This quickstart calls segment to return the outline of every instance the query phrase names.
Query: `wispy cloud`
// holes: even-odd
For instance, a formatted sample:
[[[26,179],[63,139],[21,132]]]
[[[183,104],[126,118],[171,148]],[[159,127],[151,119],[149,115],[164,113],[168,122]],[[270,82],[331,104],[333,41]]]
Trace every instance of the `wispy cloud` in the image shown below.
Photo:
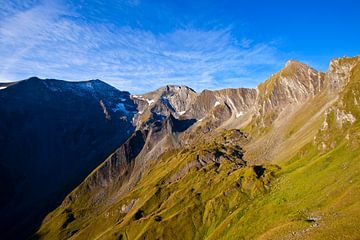
[[[198,90],[228,87],[254,86],[261,80],[265,78],[269,68],[277,67],[282,60],[279,53],[273,45],[264,43],[257,43],[248,39],[235,39],[230,28],[222,28],[204,29],[185,27],[179,28],[167,33],[156,33],[129,26],[118,26],[109,24],[89,22],[68,4],[54,1],[37,2],[39,1],[19,2],[10,1],[0,9],[0,80],[16,80],[35,75],[41,77],[74,80],[82,80],[98,78],[108,82],[116,87],[134,92],[144,92],[166,84],[183,84],[188,85]],[[135,7],[141,7],[140,1],[125,1]]]

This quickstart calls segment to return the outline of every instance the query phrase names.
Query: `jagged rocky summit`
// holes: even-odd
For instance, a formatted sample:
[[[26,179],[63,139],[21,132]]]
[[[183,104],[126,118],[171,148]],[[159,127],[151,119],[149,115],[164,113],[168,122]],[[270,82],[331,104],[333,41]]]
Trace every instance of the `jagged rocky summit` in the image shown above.
[[[118,90],[100,81],[74,83],[52,80],[30,79],[0,86],[1,116],[1,167],[5,174],[2,181],[6,193],[1,211],[12,217],[15,227],[3,230],[9,236],[15,236],[16,230],[29,224],[29,220],[18,221],[24,211],[30,211],[33,202],[51,203],[42,211],[33,213],[40,221],[46,213],[47,217],[28,228],[26,234],[32,234],[37,225],[41,226],[33,237],[47,239],[158,239],[234,239],[245,238],[280,239],[292,236],[311,239],[327,236],[341,237],[345,228],[350,238],[358,236],[356,219],[360,216],[360,210],[356,204],[358,177],[359,136],[358,127],[360,95],[360,57],[334,59],[325,73],[319,72],[305,64],[291,60],[279,71],[253,89],[239,88],[197,92],[188,87],[169,85],[143,95],[132,95]],[[12,159],[21,160],[19,167],[15,172]],[[342,200],[352,207],[351,211],[342,205]],[[14,144],[20,143],[23,150],[19,151]],[[47,179],[46,184],[38,185],[42,179]],[[41,152],[45,145],[48,152]],[[335,203],[327,202],[330,197]],[[5,226],[7,218],[2,218]],[[29,136],[24,139],[17,136]],[[32,191],[36,187],[40,192]]]

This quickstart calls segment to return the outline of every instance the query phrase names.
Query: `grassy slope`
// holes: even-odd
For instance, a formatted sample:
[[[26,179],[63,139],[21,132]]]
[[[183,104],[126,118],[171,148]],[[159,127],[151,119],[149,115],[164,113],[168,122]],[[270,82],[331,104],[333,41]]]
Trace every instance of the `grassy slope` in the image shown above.
[[[258,180],[252,167],[234,169],[233,164],[226,162],[217,167],[210,165],[201,170],[193,169],[179,180],[169,184],[164,180],[180,170],[185,163],[191,162],[192,154],[185,151],[173,153],[170,157],[164,156],[160,163],[149,171],[136,189],[110,208],[100,211],[97,218],[89,217],[73,225],[69,224],[63,233],[69,233],[91,222],[89,226],[73,237],[77,239],[86,239],[92,236],[97,236],[101,239],[116,238],[122,235],[128,239],[155,239],[161,237],[165,239],[225,239],[254,238],[271,239],[285,237],[294,232],[295,236],[323,239],[324,237],[337,239],[346,236],[353,238],[360,235],[358,221],[360,214],[360,206],[358,202],[360,178],[358,171],[360,167],[359,150],[349,152],[347,143],[343,142],[329,152],[321,154],[314,145],[309,145],[290,161],[282,165],[280,170],[274,166],[265,166],[269,170]],[[119,214],[119,209],[133,199],[139,199],[132,210],[126,215]],[[144,211],[144,217],[135,221],[134,216],[139,210]],[[59,219],[50,223],[63,225],[65,221],[62,213]],[[75,211],[75,218],[81,215],[81,211]],[[277,179],[271,182],[275,175]],[[312,218],[317,219],[313,223]]]
[[[165,154],[157,164],[151,167],[134,190],[117,200],[114,204],[97,207],[91,207],[79,199],[73,204],[62,206],[49,215],[38,233],[46,239],[70,238],[77,239],[234,239],[360,239],[360,173],[360,109],[353,97],[360,101],[360,64],[353,70],[350,82],[326,118],[328,125],[326,130],[318,130],[321,126],[324,116],[317,116],[309,126],[304,126],[314,113],[301,109],[284,131],[285,138],[290,140],[282,145],[280,149],[289,149],[287,154],[280,155],[280,160],[274,159],[280,167],[273,165],[266,165],[264,174],[258,178],[252,166],[238,168],[234,162],[224,161],[218,166],[211,162],[198,170],[193,164],[196,156],[215,152],[220,149],[230,153],[234,146],[222,146],[223,139],[215,138],[215,141],[201,142],[196,146]],[[336,116],[337,109],[353,115],[358,120],[351,124],[345,121],[340,129]],[[308,104],[318,104],[317,109],[325,107],[325,98],[321,101],[313,101]],[[134,204],[129,212],[121,211],[127,206]],[[240,146],[246,144],[245,139],[239,139]],[[317,130],[316,139],[311,138]]]
[[[328,115],[328,129],[318,133],[315,141],[308,144],[304,147],[289,161],[285,161],[281,164],[281,170],[278,174],[277,182],[269,195],[256,199],[250,207],[247,213],[239,217],[233,227],[227,230],[223,229],[223,238],[235,237],[269,239],[292,239],[296,238],[321,239],[354,239],[360,237],[360,204],[358,200],[360,196],[360,177],[359,173],[360,167],[360,125],[358,120],[353,124],[345,122],[340,129],[335,116],[336,108],[352,114],[358,119],[360,118],[360,109],[354,102],[354,97],[360,98],[360,63],[352,72],[351,80],[349,84],[340,96],[340,100]],[[321,149],[322,142],[331,148]]]
[[[359,171],[360,167],[359,150],[349,151],[343,142],[338,147],[323,155],[318,154],[312,145],[305,149],[287,164],[282,166],[277,182],[269,195],[256,199],[248,209],[246,214],[238,216],[232,228],[222,230],[224,239],[231,237],[241,237],[249,239],[256,237],[263,239],[279,239],[296,236],[303,238],[316,239],[335,239],[346,238],[353,239],[360,236],[360,226],[358,221],[360,214],[360,205],[358,201],[360,194],[359,186],[360,182]]]
[[[253,167],[238,167],[244,162],[233,154],[233,150],[238,148],[238,143],[246,140],[237,136],[232,144],[221,144],[217,142],[224,142],[224,135],[220,135],[213,141],[204,141],[196,147],[190,147],[180,151],[175,151],[164,155],[160,161],[147,172],[134,190],[109,207],[93,208],[87,206],[88,213],[81,210],[84,204],[80,198],[73,204],[60,207],[49,216],[50,221],[44,223],[39,233],[49,239],[68,238],[72,236],[77,239],[86,239],[95,237],[102,238],[115,238],[122,236],[129,239],[162,237],[166,239],[202,239],[211,235],[218,225],[228,216],[229,212],[234,212],[249,205],[254,198],[267,192],[274,174],[279,169],[275,166],[268,165],[262,176],[258,178]],[[220,151],[235,161],[224,160],[219,164],[209,163],[202,167],[194,165],[197,156],[204,156],[211,155]],[[127,213],[121,213],[121,208],[135,200],[135,206]],[[232,138],[232,131],[226,131],[225,135],[228,139]],[[77,230],[86,227],[78,233]],[[138,214],[140,219],[136,220]]]

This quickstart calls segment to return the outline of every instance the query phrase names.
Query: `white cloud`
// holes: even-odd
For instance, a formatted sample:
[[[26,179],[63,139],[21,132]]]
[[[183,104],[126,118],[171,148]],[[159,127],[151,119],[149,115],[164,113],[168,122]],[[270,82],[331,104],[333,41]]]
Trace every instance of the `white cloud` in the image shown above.
[[[277,50],[270,45],[261,43],[257,44],[248,39],[238,40],[233,37],[230,29],[206,29],[183,28],[164,34],[160,34],[124,26],[119,26],[91,23],[87,22],[72,9],[66,8],[66,4],[61,4],[53,1],[38,3],[32,0],[30,4],[20,5],[14,2],[0,9],[7,17],[0,21],[0,79],[16,80],[35,75],[41,77],[74,80],[82,80],[99,78],[121,89],[137,92],[149,91],[166,84],[185,84],[196,89],[249,86],[254,86],[264,74],[262,69],[278,65],[279,59]],[[127,1],[138,6],[140,1]]]

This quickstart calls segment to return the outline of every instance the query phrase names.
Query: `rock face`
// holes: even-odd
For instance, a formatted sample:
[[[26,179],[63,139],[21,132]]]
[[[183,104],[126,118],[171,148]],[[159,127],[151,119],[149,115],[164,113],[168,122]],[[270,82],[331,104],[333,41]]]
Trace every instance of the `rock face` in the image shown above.
[[[0,182],[1,190],[0,222],[2,236],[17,238],[21,238],[34,231],[46,213],[57,205],[61,199],[72,189],[78,185],[90,172],[131,135],[134,128],[131,121],[136,111],[136,104],[131,100],[129,92],[122,92],[98,80],[74,83],[54,80],[42,80],[35,77],[30,79],[7,85],[4,89],[0,90],[0,167],[2,174]]]
[[[150,93],[139,96],[132,96],[140,106],[139,115],[147,119],[151,113],[155,113],[159,115],[169,115],[170,113],[179,118],[188,118],[195,119],[199,121],[206,119],[213,122],[218,120],[216,126],[227,125],[236,122],[236,125],[241,126],[248,124],[250,121],[260,117],[263,123],[268,114],[272,118],[276,118],[280,112],[290,105],[302,104],[305,101],[313,97],[325,88],[325,74],[318,72],[305,64],[291,60],[286,63],[285,67],[278,72],[272,75],[268,80],[261,84],[255,89],[248,89],[244,88],[215,90],[216,91],[205,90],[200,93],[196,93],[190,88],[183,86],[167,86]],[[331,76],[330,79],[336,79],[336,77]],[[222,114],[214,114],[214,112],[219,112]]]
[[[57,189],[60,193],[54,199],[58,200],[72,189],[59,208],[67,211],[48,215],[45,222],[50,223],[60,216],[69,216],[73,208],[81,207],[80,219],[108,206],[115,208],[116,203],[121,202],[121,214],[131,214],[131,209],[137,207],[139,196],[130,199],[126,198],[161,159],[171,156],[172,152],[180,151],[179,156],[192,156],[193,151],[199,151],[196,158],[191,160],[181,168],[168,173],[165,182],[169,184],[191,173],[215,164],[216,172],[223,162],[232,164],[231,171],[246,167],[248,163],[271,160],[286,148],[298,150],[314,137],[318,128],[311,126],[320,121],[322,115],[333,103],[348,83],[354,67],[358,65],[360,57],[333,60],[327,73],[318,72],[305,64],[290,60],[285,67],[254,89],[243,88],[196,92],[189,87],[170,85],[142,95],[131,95],[125,92],[121,92],[99,81],[80,83],[70,83],[47,80],[32,79],[12,85],[1,86],[0,95],[2,113],[0,120],[0,142],[12,146],[19,143],[24,149],[18,151],[13,147],[0,151],[1,159],[10,159],[0,163],[0,168],[4,174],[1,180],[6,186],[18,186],[21,181],[28,178],[10,168],[12,159],[24,161],[20,165],[29,172],[35,172],[38,177],[29,186],[49,187],[67,181],[66,187]],[[249,132],[249,139],[246,134],[236,132],[234,139],[243,139],[240,144],[228,136],[216,137],[219,131],[233,128],[241,128]],[[338,109],[336,117],[346,124],[353,124],[357,118],[348,111]],[[48,234],[46,229],[39,232],[39,237],[53,236],[57,230],[69,237],[77,232],[71,232],[67,225]],[[1,200],[7,204],[13,204],[14,188],[9,187]],[[265,169],[260,165],[249,166],[255,173],[255,178],[262,179]],[[16,130],[16,126],[35,126],[34,131]],[[139,210],[136,219],[141,219],[145,213]],[[314,112],[307,113],[308,106],[314,106]],[[38,182],[44,179],[51,179],[42,185]],[[36,91],[29,91],[30,86],[36,86]],[[39,124],[30,118],[40,118]],[[249,161],[243,159],[245,151],[248,157]],[[10,116],[16,116],[14,122],[10,121]],[[10,142],[8,134],[15,134]],[[27,140],[15,136],[28,136]],[[55,146],[62,146],[57,152]],[[356,97],[351,101],[360,102]],[[202,145],[201,151],[195,148]],[[39,152],[44,148],[50,151]],[[36,140],[32,145],[30,139]],[[124,220],[119,219],[117,225]],[[78,184],[86,176],[85,180]]]
[[[196,98],[197,95],[195,91],[188,87],[184,86],[169,85],[158,89],[154,91],[140,96],[136,95],[132,95],[132,99],[138,104],[139,108],[139,113],[135,119],[135,123],[139,126],[143,123],[155,116],[160,117],[168,116],[171,114],[179,118],[187,112],[190,108],[190,106]]]
[[[187,112],[190,108],[191,104],[195,99],[197,95],[196,92],[192,89],[186,86],[167,85],[167,86],[160,88],[153,92],[143,95],[147,98],[160,100],[162,103],[169,107],[172,112],[178,115],[182,115]]]
[[[163,153],[170,149],[177,148],[177,134],[183,132],[192,125],[195,121],[183,120],[178,120],[171,114],[163,119],[153,120],[142,126],[142,130],[136,130],[131,137],[112,154],[96,169],[85,179],[83,183],[78,186],[76,190],[68,196],[67,201],[77,201],[80,195],[83,202],[85,198],[91,207],[97,204],[101,204],[117,197],[133,188],[136,184],[146,168],[156,159]]]
[[[192,105],[190,113],[197,118],[203,118],[213,109],[219,106],[225,106],[230,109],[231,115],[237,118],[243,115],[247,112],[253,108],[256,98],[256,89],[251,89],[240,88],[238,89],[226,89],[214,91],[205,90],[199,94],[196,100]]]
[[[202,239],[210,233],[217,234],[225,222],[228,229],[233,220],[232,215],[242,207],[232,206],[232,202],[247,202],[242,197],[238,197],[233,187],[241,188],[240,192],[251,197],[251,203],[258,194],[271,188],[271,182],[277,167],[251,163],[256,157],[261,156],[262,163],[269,161],[276,161],[284,151],[290,155],[308,144],[318,135],[317,131],[329,131],[330,122],[325,128],[316,127],[325,112],[332,105],[337,128],[341,129],[350,124],[355,124],[357,117],[349,109],[339,110],[339,106],[347,105],[341,91],[349,82],[355,66],[359,66],[356,59],[334,60],[326,74],[320,73],[306,65],[295,61],[289,61],[284,68],[254,89],[228,89],[196,93],[187,87],[166,86],[148,94],[132,97],[139,107],[139,112],[134,118],[138,131],[66,198],[61,207],[48,216],[38,236],[48,238],[58,236],[84,239],[94,234],[104,239],[119,238],[146,238],[150,239],[163,238],[175,238]],[[53,229],[51,224],[61,221],[64,217],[63,209],[70,209],[77,218],[72,226],[58,229]],[[320,146],[335,148],[336,144],[327,132],[320,138],[316,139]],[[224,128],[229,128],[239,126],[249,131],[249,137],[245,134],[236,131],[229,135],[226,131],[220,138],[216,135]],[[355,93],[351,92],[351,103],[357,105],[359,101]],[[340,96],[343,103],[335,107],[334,102]],[[225,212],[228,221],[221,222],[223,208]],[[77,229],[84,221],[88,224],[86,229]],[[233,173],[246,172],[236,179]],[[124,149],[135,149],[136,157],[131,152]],[[222,191],[216,193],[209,191],[214,188]],[[305,218],[311,221],[318,221],[318,218]],[[260,128],[266,129],[262,132],[256,133]],[[235,228],[246,224],[240,222]],[[289,224],[294,224],[293,215]],[[247,209],[238,212],[252,212]],[[300,151],[301,157],[307,153]],[[101,222],[106,222],[106,226],[101,226]],[[237,181],[228,183],[232,178]],[[226,231],[221,236],[228,236]],[[220,183],[221,187],[213,187]],[[181,235],[177,234],[184,229]],[[211,227],[203,229],[207,225]]]
[[[306,65],[295,61],[288,61],[283,69],[273,75],[266,81],[258,86],[258,100],[257,104],[262,108],[261,111],[263,113],[272,109],[285,107],[287,105],[295,103],[301,103],[321,91],[324,85],[324,74],[320,73]]]
[[[326,74],[326,77],[329,81],[330,89],[335,92],[343,89],[344,87],[348,82],[349,76],[350,78],[351,71],[354,67],[356,65],[360,62],[360,56],[359,56],[351,58],[347,57],[335,59],[331,61],[329,68]]]

